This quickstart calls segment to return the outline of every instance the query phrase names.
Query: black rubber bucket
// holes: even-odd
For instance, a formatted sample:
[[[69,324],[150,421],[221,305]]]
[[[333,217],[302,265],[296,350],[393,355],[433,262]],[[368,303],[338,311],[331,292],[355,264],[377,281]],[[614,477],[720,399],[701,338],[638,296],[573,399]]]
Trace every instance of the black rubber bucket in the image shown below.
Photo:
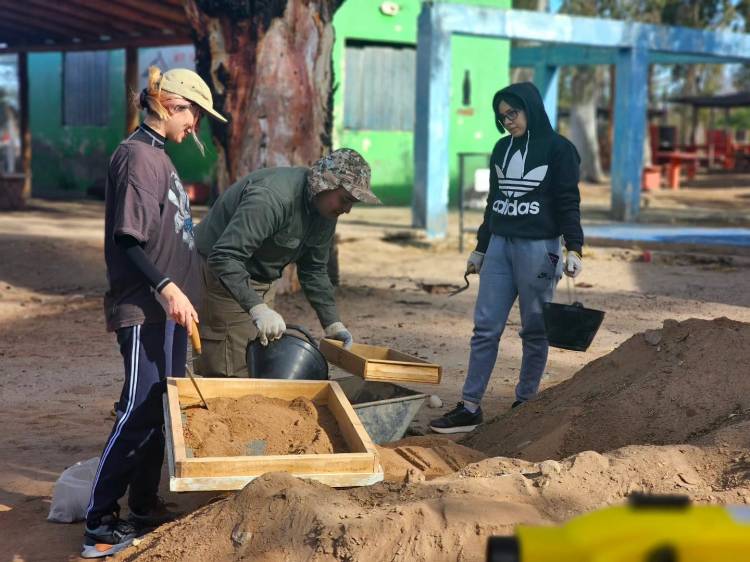
[[[543,312],[546,331],[550,346],[558,348],[576,351],[586,351],[590,345],[602,322],[605,312],[597,310],[585,308],[579,301],[572,304],[544,303]]]
[[[263,346],[257,338],[248,344],[246,355],[249,376],[253,378],[297,380],[328,380],[328,363],[318,348],[309,332],[300,326],[288,325],[287,331],[280,339],[269,342],[267,346]],[[303,334],[305,338],[289,333],[290,329]]]

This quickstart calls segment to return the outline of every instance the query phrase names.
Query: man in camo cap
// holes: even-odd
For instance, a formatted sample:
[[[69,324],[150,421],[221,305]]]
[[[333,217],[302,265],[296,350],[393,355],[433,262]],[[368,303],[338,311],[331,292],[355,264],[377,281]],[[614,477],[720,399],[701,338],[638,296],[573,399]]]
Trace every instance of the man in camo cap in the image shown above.
[[[203,345],[203,352],[196,360],[196,371],[205,376],[248,376],[245,354],[248,342],[258,337],[263,345],[280,337],[286,329],[285,320],[273,308],[274,283],[288,263],[296,262],[299,280],[308,300],[316,312],[327,337],[340,340],[349,348],[354,339],[340,319],[335,302],[333,286],[328,276],[327,262],[338,216],[349,211],[357,202],[380,203],[370,189],[370,167],[361,155],[350,149],[337,149],[309,167],[284,167],[257,170],[237,182],[220,195],[207,215],[195,229],[196,246],[203,259],[202,277],[203,293],[199,327]]]

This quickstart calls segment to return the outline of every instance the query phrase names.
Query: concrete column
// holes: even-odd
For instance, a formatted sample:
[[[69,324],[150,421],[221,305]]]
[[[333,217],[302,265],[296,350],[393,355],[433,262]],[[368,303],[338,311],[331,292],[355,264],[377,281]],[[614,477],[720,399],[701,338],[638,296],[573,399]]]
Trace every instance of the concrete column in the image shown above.
[[[558,96],[559,68],[555,66],[550,66],[542,62],[534,66],[534,83],[540,91],[544,102],[545,109],[548,115],[553,128],[557,130],[557,114]]]
[[[617,90],[615,99],[613,157],[611,176],[612,187],[611,194],[611,203],[612,213],[615,220],[627,222],[637,220],[640,208],[641,183],[643,164],[643,151],[646,129],[648,56],[645,48],[637,46],[618,50],[616,60],[616,74]]]
[[[416,119],[414,137],[415,180],[412,205],[412,226],[425,229],[429,238],[442,238],[446,235],[448,223],[449,155],[450,91],[451,70],[450,49],[450,34],[443,30],[440,19],[434,16],[433,5],[424,2],[418,21],[416,108]]]

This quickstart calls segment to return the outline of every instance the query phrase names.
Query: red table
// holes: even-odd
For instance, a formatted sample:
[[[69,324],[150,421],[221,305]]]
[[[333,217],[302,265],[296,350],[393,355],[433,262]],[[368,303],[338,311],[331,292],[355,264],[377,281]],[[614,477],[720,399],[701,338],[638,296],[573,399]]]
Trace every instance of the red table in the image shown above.
[[[672,151],[658,151],[656,157],[660,160],[665,160],[668,162],[667,181],[667,185],[672,189],[677,191],[680,187],[680,176],[682,165],[687,164],[688,179],[692,179],[695,177],[699,155],[694,152]]]

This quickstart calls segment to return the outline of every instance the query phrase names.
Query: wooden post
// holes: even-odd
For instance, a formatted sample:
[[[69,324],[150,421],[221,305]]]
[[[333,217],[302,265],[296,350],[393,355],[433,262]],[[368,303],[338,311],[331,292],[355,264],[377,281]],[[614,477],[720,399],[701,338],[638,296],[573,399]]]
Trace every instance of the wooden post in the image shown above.
[[[133,131],[139,124],[139,113],[138,109],[133,102],[132,97],[138,90],[138,48],[133,46],[129,46],[125,48],[126,54],[125,77],[125,101],[126,105],[125,132],[126,135]]]
[[[24,184],[22,192],[22,199],[24,203],[31,197],[32,189],[32,148],[31,143],[32,139],[31,135],[29,115],[29,87],[28,56],[28,52],[20,52],[18,56],[19,109],[20,111],[20,131],[22,147],[21,155],[22,159],[22,171],[24,175]]]
[[[691,133],[690,138],[690,142],[691,146],[697,146],[697,140],[698,118],[699,114],[696,106],[692,105]]]

